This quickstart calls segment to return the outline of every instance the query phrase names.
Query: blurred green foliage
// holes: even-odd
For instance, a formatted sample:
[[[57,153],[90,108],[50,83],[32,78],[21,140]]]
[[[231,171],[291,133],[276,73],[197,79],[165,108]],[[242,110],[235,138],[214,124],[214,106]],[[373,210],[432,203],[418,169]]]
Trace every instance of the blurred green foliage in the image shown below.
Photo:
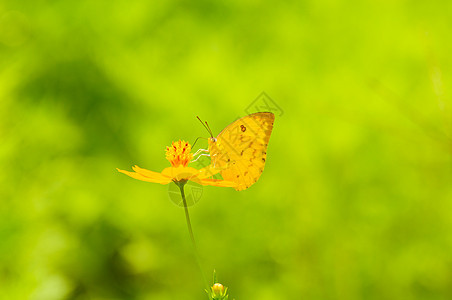
[[[221,283],[229,287],[231,299],[452,299],[452,224],[451,121],[452,43],[450,36],[452,1],[280,1],[262,3],[258,1],[2,1],[0,5],[0,238],[0,299],[201,299],[206,296],[192,253],[182,208],[170,202],[166,186],[136,181],[115,171],[116,166],[125,169],[134,164],[157,172],[168,166],[163,149],[174,140],[208,136],[194,116],[208,120],[216,134],[244,111],[263,90],[281,107],[270,142],[266,169],[258,183],[244,192],[206,186],[201,201],[190,208],[194,229],[206,272],[216,269]],[[195,147],[207,147],[204,140]]]

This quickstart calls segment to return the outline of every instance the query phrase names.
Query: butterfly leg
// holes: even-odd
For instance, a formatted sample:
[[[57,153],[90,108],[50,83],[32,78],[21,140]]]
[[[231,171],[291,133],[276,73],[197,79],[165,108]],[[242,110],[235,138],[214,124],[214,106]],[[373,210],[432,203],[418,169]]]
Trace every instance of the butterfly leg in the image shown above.
[[[209,152],[209,150],[205,149],[200,149],[196,151],[193,155],[193,156],[197,156],[199,153],[204,152]]]
[[[199,156],[195,159],[190,162],[195,162],[202,156],[209,156],[210,158],[210,154],[206,154],[202,153],[204,154],[199,154]]]

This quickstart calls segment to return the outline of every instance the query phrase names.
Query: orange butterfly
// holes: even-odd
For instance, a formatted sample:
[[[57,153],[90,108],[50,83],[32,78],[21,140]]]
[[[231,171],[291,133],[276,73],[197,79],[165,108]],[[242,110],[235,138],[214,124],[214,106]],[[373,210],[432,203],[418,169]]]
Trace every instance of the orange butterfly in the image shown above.
[[[231,181],[236,183],[235,189],[239,191],[247,189],[259,179],[263,171],[265,165],[267,154],[267,147],[273,127],[275,117],[273,113],[269,112],[257,112],[241,118],[235,121],[222,130],[215,139],[207,123],[203,124],[212,136],[208,140],[209,150],[200,149],[195,155],[202,151],[210,153],[207,155],[211,157],[211,164],[214,168],[219,169],[224,180]],[[208,154],[200,154],[195,161],[202,155]]]

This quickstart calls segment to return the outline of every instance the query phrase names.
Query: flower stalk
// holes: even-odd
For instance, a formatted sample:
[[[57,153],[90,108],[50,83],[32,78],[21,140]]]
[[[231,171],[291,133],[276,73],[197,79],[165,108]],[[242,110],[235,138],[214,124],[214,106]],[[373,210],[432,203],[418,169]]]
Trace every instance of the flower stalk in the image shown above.
[[[190,238],[192,244],[193,250],[197,264],[203,279],[204,286],[208,288],[209,288],[206,277],[201,264],[201,261],[194,236],[190,218],[187,204],[185,194],[184,187],[187,182],[187,180],[182,180],[180,181],[175,181],[175,183],[180,189],[181,195],[183,202],[186,220],[187,226],[189,232]]]

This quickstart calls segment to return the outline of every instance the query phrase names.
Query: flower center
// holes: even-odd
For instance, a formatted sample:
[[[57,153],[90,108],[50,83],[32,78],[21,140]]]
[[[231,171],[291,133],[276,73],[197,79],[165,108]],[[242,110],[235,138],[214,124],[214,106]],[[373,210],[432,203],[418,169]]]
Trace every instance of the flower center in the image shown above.
[[[192,160],[193,156],[191,152],[191,145],[187,142],[180,140],[176,142],[172,142],[172,145],[167,147],[166,150],[166,159],[170,162],[173,167],[177,167],[181,165],[185,167],[186,167],[191,160]]]

